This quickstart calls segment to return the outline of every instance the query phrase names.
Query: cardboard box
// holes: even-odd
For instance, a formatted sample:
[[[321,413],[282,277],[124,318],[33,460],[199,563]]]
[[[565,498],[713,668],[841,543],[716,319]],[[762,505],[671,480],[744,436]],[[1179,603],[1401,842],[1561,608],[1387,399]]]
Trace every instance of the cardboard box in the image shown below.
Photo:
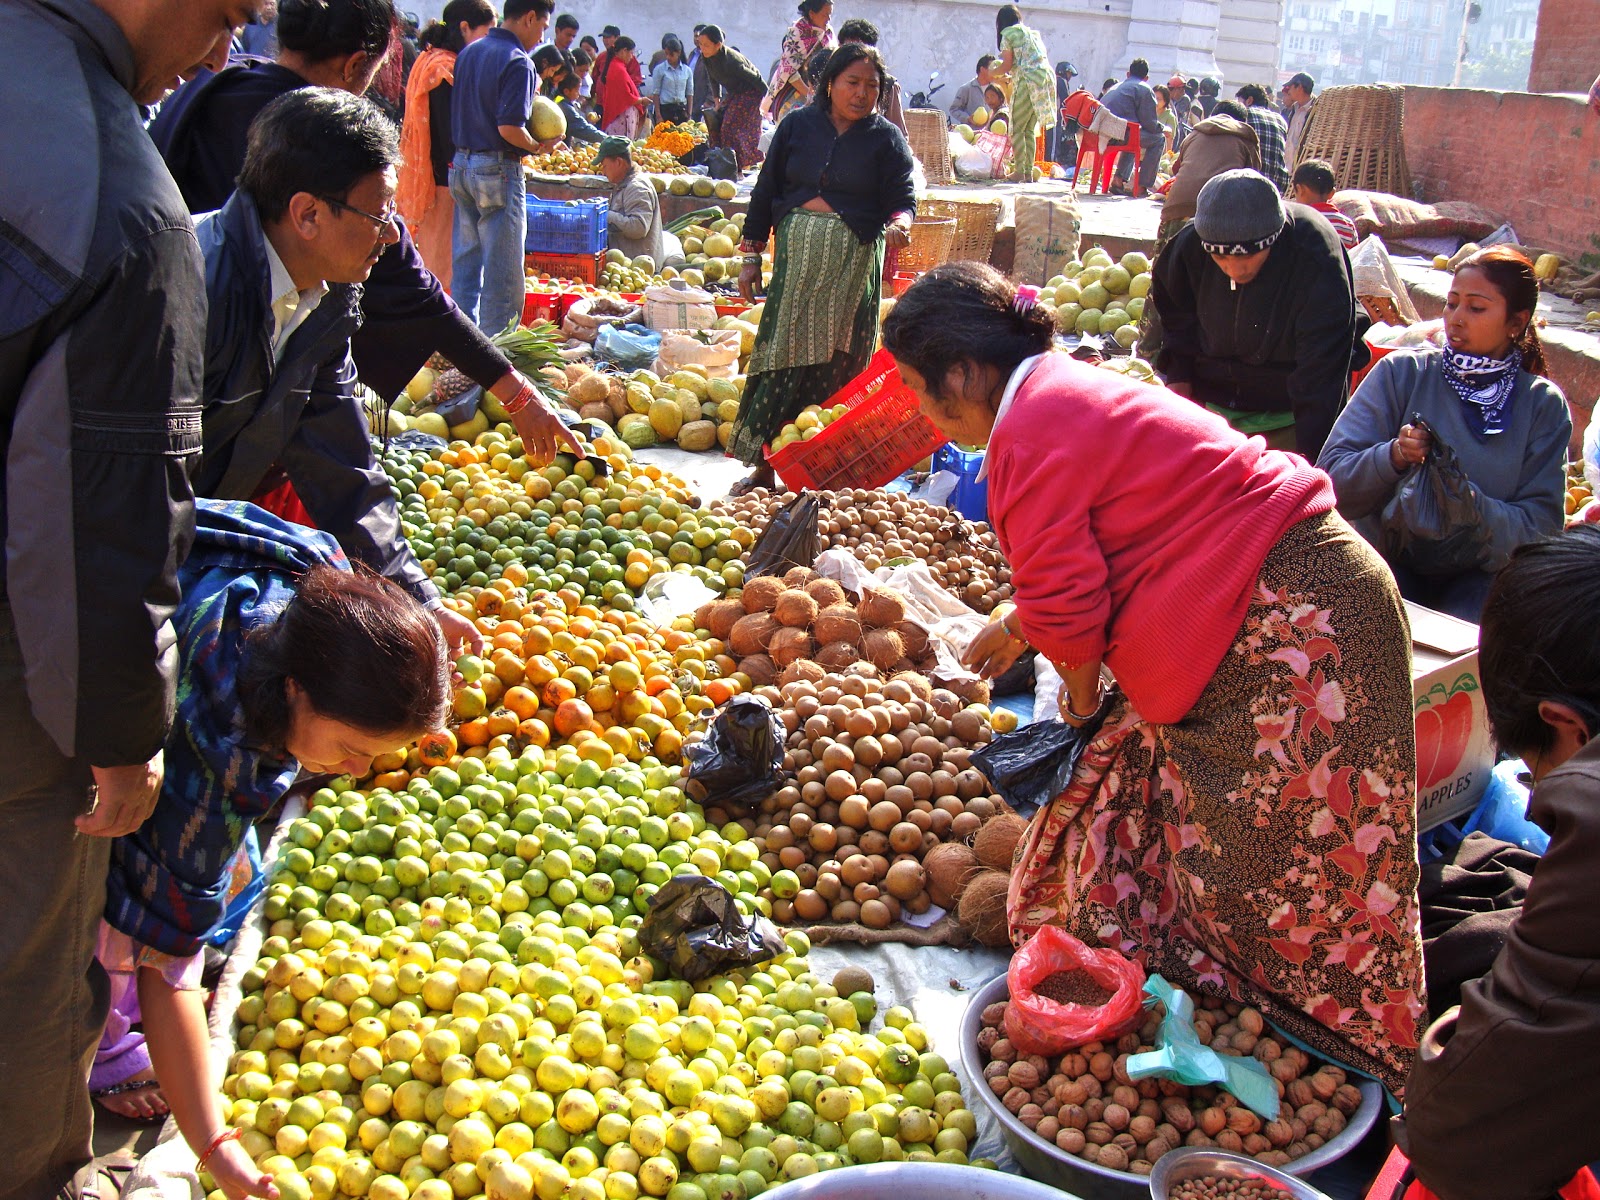
[[[1423,832],[1446,821],[1471,812],[1487,787],[1495,757],[1479,675],[1477,625],[1406,602],[1413,643],[1413,685],[1418,763],[1417,784],[1418,832]]]

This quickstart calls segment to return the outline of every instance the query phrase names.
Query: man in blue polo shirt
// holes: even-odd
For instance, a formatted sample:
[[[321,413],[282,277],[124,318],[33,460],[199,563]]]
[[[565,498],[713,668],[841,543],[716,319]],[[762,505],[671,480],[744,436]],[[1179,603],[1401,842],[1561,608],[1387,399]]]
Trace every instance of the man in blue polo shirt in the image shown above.
[[[452,103],[452,135],[456,148],[448,179],[456,210],[453,234],[453,294],[457,304],[485,333],[496,334],[521,315],[524,301],[523,257],[526,232],[526,188],[521,158],[539,151],[527,128],[537,84],[535,71],[528,52],[540,44],[553,12],[554,0],[506,0],[501,25],[461,51],[456,62]]]

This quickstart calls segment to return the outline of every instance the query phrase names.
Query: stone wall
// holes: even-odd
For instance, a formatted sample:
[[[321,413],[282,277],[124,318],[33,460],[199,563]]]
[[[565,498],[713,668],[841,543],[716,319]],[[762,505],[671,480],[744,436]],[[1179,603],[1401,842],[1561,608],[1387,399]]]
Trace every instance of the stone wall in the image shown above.
[[[1405,100],[1405,141],[1407,158],[1417,196],[1425,201],[1468,200],[1511,222],[1524,242],[1600,269],[1600,119],[1578,96],[1510,93],[1408,85]]]
[[[1541,0],[1528,88],[1535,92],[1586,92],[1600,70],[1600,0]]]

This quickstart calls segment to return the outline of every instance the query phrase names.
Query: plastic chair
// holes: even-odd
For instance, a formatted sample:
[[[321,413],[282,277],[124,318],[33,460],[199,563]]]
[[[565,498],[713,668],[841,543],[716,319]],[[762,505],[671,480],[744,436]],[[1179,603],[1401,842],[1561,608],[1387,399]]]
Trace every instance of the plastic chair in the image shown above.
[[[1124,144],[1109,143],[1104,149],[1099,175],[1100,191],[1109,193],[1113,179],[1118,156],[1130,153],[1132,158],[1131,195],[1136,198],[1142,195],[1140,168],[1141,151],[1139,127],[1130,122],[1128,142]]]
[[[1089,164],[1089,193],[1108,192],[1117,155],[1131,152],[1134,160],[1134,176],[1133,195],[1140,195],[1139,172],[1140,150],[1137,126],[1126,121],[1131,146],[1117,144],[1104,139],[1103,135],[1092,131],[1094,126],[1109,118],[1110,114],[1102,115],[1103,105],[1086,90],[1074,91],[1061,105],[1062,120],[1075,122],[1080,128],[1079,151],[1075,165],[1074,181],[1083,178],[1085,163]]]

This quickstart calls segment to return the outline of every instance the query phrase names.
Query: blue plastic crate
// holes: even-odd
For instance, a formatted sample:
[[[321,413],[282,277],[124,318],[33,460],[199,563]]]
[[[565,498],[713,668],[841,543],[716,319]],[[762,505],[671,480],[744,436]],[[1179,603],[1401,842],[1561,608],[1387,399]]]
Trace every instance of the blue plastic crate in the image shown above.
[[[962,451],[951,443],[946,443],[936,451],[932,464],[933,471],[946,470],[958,476],[959,481],[945,505],[958,511],[969,520],[976,522],[987,521],[987,480],[979,482],[976,477],[984,461],[984,451]]]
[[[607,202],[603,199],[576,201],[550,201],[530,195],[526,198],[527,220],[525,252],[531,254],[583,255],[604,252],[607,246]]]

